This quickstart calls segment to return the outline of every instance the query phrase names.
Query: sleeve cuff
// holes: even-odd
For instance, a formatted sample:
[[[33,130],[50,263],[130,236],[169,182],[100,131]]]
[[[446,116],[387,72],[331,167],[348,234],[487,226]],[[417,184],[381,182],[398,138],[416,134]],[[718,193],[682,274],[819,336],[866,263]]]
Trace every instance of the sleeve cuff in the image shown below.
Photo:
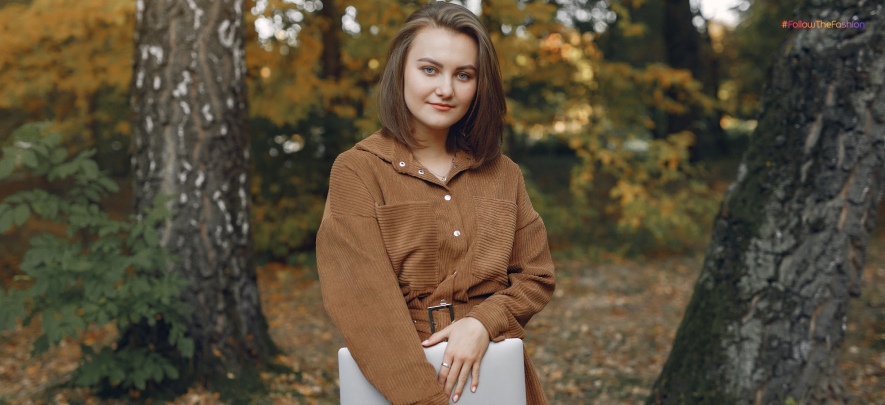
[[[449,405],[449,399],[441,390],[440,392],[432,396],[418,402],[414,405]]]
[[[496,342],[502,341],[505,337],[505,333],[509,328],[508,315],[505,308],[499,306],[487,299],[487,300],[471,309],[471,311],[465,316],[474,318],[480,321],[485,327],[489,334],[491,341]]]

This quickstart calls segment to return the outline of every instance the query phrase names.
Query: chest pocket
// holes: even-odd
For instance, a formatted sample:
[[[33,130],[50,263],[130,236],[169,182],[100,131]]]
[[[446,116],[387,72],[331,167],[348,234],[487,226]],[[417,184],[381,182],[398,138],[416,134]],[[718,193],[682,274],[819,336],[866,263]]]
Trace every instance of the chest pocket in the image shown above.
[[[483,280],[494,281],[504,285],[509,285],[508,269],[511,257],[516,226],[517,207],[514,202],[483,197],[474,197],[476,212],[476,222],[477,236],[473,250],[473,258],[471,271],[474,276]]]
[[[410,202],[376,207],[376,216],[388,255],[401,287],[406,286],[413,290],[419,290],[432,289],[436,284],[436,273],[439,245],[437,226],[433,219],[432,208],[429,202]]]

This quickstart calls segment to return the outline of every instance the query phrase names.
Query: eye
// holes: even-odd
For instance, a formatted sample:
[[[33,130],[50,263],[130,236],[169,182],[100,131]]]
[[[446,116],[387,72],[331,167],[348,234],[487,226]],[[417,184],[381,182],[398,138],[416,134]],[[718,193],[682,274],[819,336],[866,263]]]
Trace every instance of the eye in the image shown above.
[[[436,73],[436,69],[435,67],[427,66],[428,67],[423,67],[422,69],[425,74],[431,75]]]
[[[459,72],[456,77],[460,80],[466,81],[471,79],[472,78],[471,75],[465,72]]]

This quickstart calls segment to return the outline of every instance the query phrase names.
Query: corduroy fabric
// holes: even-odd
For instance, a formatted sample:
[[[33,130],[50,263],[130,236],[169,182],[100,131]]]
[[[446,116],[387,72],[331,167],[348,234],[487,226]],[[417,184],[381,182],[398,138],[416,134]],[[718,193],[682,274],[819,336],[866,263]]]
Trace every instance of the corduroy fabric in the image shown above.
[[[440,181],[415,159],[408,148],[394,140],[376,133],[337,157],[330,176],[330,188],[323,219],[317,237],[317,262],[325,308],[339,327],[352,354],[366,377],[393,404],[449,404],[431,365],[426,362],[420,342],[430,336],[426,307],[440,304],[441,299],[454,304],[456,320],[468,316],[480,320],[494,341],[524,337],[524,325],[549,302],[555,287],[554,272],[543,222],[530,203],[519,167],[504,155],[476,168],[470,155],[459,151],[447,181]],[[525,354],[528,405],[548,404],[531,361]],[[434,316],[438,331],[450,324],[448,311],[437,311]]]

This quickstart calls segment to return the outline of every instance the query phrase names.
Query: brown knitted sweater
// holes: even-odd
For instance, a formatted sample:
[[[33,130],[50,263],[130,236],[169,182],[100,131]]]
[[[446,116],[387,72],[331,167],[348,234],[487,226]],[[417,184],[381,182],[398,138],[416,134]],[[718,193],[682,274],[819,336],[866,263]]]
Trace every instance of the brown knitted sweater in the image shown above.
[[[337,157],[331,172],[329,196],[317,239],[317,261],[325,308],[341,331],[352,354],[365,376],[393,404],[449,404],[432,367],[426,360],[420,342],[430,336],[426,307],[440,304],[441,299],[454,304],[456,320],[466,316],[480,320],[494,341],[524,337],[524,325],[547,304],[555,288],[554,271],[543,222],[530,203],[519,167],[504,155],[476,168],[469,154],[459,151],[447,182],[440,181],[412,157],[409,149],[395,140],[376,133]],[[531,361],[525,356],[528,405],[547,403]],[[438,331],[450,324],[447,310],[434,313]]]

